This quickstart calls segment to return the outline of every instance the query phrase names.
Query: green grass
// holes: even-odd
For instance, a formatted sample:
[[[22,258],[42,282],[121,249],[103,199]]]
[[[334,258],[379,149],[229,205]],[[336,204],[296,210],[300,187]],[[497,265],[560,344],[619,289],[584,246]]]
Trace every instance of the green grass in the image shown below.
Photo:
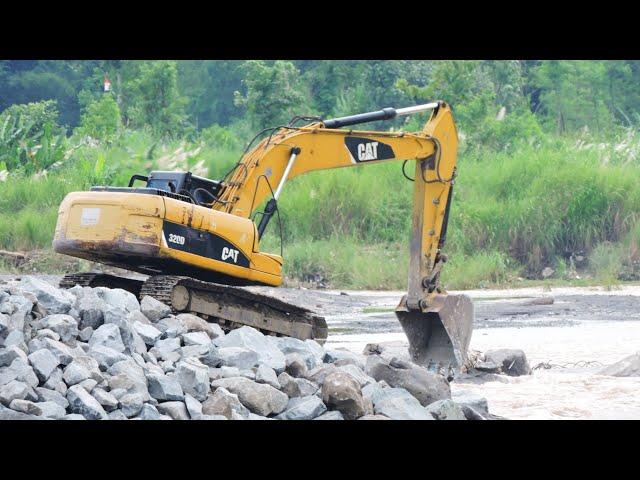
[[[510,152],[483,151],[459,157],[459,176],[455,186],[446,251],[450,259],[441,276],[446,287],[452,289],[521,284],[519,277],[537,279],[543,267],[552,267],[556,273],[547,282],[600,282],[610,284],[635,278],[640,272],[640,170],[634,161],[603,160],[598,150],[576,150],[572,139],[551,139],[535,145],[521,145]],[[286,185],[279,204],[283,222],[285,273],[288,283],[316,281],[338,288],[406,289],[413,184],[402,177],[400,162],[352,168],[315,172],[292,180]],[[83,190],[95,184],[125,185],[132,173],[143,173],[155,168],[205,169],[211,178],[220,178],[239,157],[239,150],[176,142],[166,145],[157,144],[145,132],[128,132],[117,142],[109,146],[80,146],[63,165],[42,178],[14,176],[0,184],[0,249],[15,250],[48,249],[51,242],[59,203],[68,191]],[[261,244],[264,251],[280,253],[279,226],[275,218]],[[569,256],[584,251],[589,262],[578,280]]]

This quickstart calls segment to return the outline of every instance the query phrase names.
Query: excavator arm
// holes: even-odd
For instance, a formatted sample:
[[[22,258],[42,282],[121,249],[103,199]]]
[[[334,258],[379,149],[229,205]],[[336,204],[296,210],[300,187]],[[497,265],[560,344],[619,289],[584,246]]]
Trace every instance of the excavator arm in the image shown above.
[[[429,104],[399,109],[392,108],[297,126],[293,123],[261,132],[265,137],[254,146],[250,144],[241,159],[222,180],[210,180],[185,172],[151,172],[148,176],[134,175],[127,187],[93,186],[89,192],[70,192],[60,205],[53,245],[56,252],[138,272],[148,276],[145,280],[126,278],[100,273],[81,273],[65,276],[60,285],[66,287],[77,285],[125,288],[139,296],[150,295],[169,305],[174,312],[192,312],[219,323],[228,329],[248,325],[271,334],[323,341],[328,337],[325,319],[307,309],[252,289],[251,285],[280,285],[282,278],[282,257],[260,251],[260,239],[277,209],[277,202],[287,180],[311,171],[360,166],[389,161],[414,162],[413,228],[407,293],[396,309],[397,316],[409,340],[409,349],[413,360],[438,371],[452,372],[464,364],[471,334],[473,307],[467,296],[447,294],[438,281],[446,257],[441,252],[444,245],[456,168],[457,134],[451,110],[443,101]],[[422,131],[414,133],[353,130],[352,126],[416,113],[431,110],[431,115]],[[258,209],[267,202],[256,226]],[[133,186],[139,180],[146,181],[145,187]]]
[[[465,295],[448,295],[440,285],[439,276],[446,257],[441,251],[444,245],[453,186],[455,181],[458,137],[450,107],[444,101],[404,109],[388,109],[315,123],[302,127],[286,126],[276,130],[247,153],[223,181],[223,187],[212,208],[237,216],[248,217],[269,197],[257,230],[260,237],[277,207],[277,201],[286,181],[305,173],[318,170],[360,166],[390,161],[415,161],[412,232],[407,293],[397,308],[397,315],[410,341],[410,351],[414,361],[440,369],[454,369],[464,364],[471,335],[473,312],[472,302]],[[431,115],[421,132],[415,133],[349,130],[342,127],[416,113],[432,109]]]

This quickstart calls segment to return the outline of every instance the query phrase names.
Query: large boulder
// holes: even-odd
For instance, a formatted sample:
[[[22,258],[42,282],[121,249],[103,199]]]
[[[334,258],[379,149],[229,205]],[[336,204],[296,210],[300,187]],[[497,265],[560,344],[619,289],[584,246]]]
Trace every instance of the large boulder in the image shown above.
[[[28,400],[19,399],[15,399],[10,403],[9,407],[13,410],[26,414],[39,416],[43,415],[43,411],[38,404]]]
[[[172,338],[160,339],[156,341],[155,345],[150,351],[155,355],[158,360],[169,360],[175,362],[180,358],[180,354],[179,350],[181,346],[180,339],[175,337]]]
[[[52,390],[42,387],[37,387],[35,390],[38,396],[38,402],[45,403],[52,402],[57,404],[65,410],[68,406],[68,402],[64,395],[54,390]]]
[[[92,290],[109,306],[109,309],[117,309],[128,312],[140,311],[140,304],[136,296],[130,292],[123,289],[115,288],[117,289],[112,289],[104,287],[97,287]]]
[[[0,348],[0,367],[10,366],[17,357],[25,361],[27,360],[27,355],[22,349],[15,345],[12,345],[7,348]]]
[[[30,392],[30,388],[26,383],[15,380],[13,380],[0,387],[0,402],[2,405],[9,406],[12,401],[16,399],[26,399]]]
[[[86,380],[91,378],[91,371],[82,364],[78,362],[74,361],[64,369],[63,379],[67,386],[72,386],[80,383]]]
[[[150,396],[159,401],[184,401],[184,393],[182,387],[177,379],[173,376],[153,374],[147,375],[148,389]]]
[[[256,370],[255,375],[255,381],[259,383],[264,383],[270,385],[280,390],[281,386],[278,380],[278,377],[273,369],[265,365],[259,365]]]
[[[22,278],[18,286],[22,289],[32,293],[36,296],[39,304],[50,314],[67,314],[75,302],[75,297],[70,293],[60,289],[56,288],[49,283],[32,276],[27,276]]]
[[[20,358],[16,358],[11,364],[9,368],[7,369],[9,374],[14,377],[17,381],[24,382],[32,388],[36,388],[39,384],[39,380],[33,368],[26,359]]]
[[[430,372],[425,368],[419,366],[412,363],[399,360],[394,358],[389,361],[378,355],[370,355],[367,357],[366,370],[367,374],[372,377],[377,381],[385,381],[389,386],[399,388],[405,389],[419,401],[421,405],[426,406],[438,400],[446,399],[451,397],[450,385],[444,376]]]
[[[161,414],[168,415],[171,419],[176,420],[189,420],[190,418],[186,407],[184,403],[179,401],[172,401],[168,402],[159,403],[156,408]]]
[[[203,412],[203,406],[201,402],[200,402],[192,396],[186,393],[184,400],[185,405],[187,409],[189,415],[192,420],[197,420],[202,418]]]
[[[55,340],[51,338],[44,338],[41,343],[41,347],[47,349],[53,353],[56,357],[60,365],[68,365],[73,359],[76,355],[73,350],[63,343]]]
[[[63,372],[62,368],[58,367],[52,373],[47,381],[42,385],[44,388],[52,390],[58,392],[59,394],[66,395],[67,391],[67,386],[63,380]]]
[[[210,388],[209,381],[209,371],[208,367],[195,358],[187,358],[178,363],[175,374],[177,379],[185,393],[189,394],[200,401],[206,400]]]
[[[22,295],[11,295],[8,300],[0,306],[1,310],[0,312],[8,317],[2,317],[4,326],[2,329],[5,330],[4,336],[7,331],[24,331],[26,322],[30,319],[32,310],[34,309],[34,305],[38,307],[37,300],[33,294],[30,294],[31,300]]]
[[[250,349],[241,347],[223,347],[217,349],[216,354],[221,360],[222,365],[226,366],[235,367],[243,370],[252,368],[258,364],[258,354]]]
[[[73,413],[77,413],[88,419],[93,420],[107,419],[108,417],[107,413],[97,400],[92,396],[82,387],[78,385],[71,386],[67,393],[67,399],[69,403],[69,408]]]
[[[107,371],[110,376],[108,382],[111,388],[125,388],[128,393],[138,393],[142,394],[146,401],[149,398],[146,375],[144,369],[137,364],[132,358],[114,363]]]
[[[141,337],[145,344],[151,346],[155,344],[157,340],[159,340],[162,334],[163,333],[152,325],[143,323],[139,321],[135,321],[132,326],[135,332]]]
[[[237,395],[242,404],[246,406],[251,412],[264,416],[281,413],[286,408],[288,401],[287,395],[279,391],[270,385],[258,383],[243,377],[234,377],[232,378],[224,378],[213,381],[210,386],[217,389],[221,387]]]
[[[92,288],[88,287],[74,287],[70,292],[76,294],[76,301],[74,306],[80,317],[79,325],[78,326],[80,330],[90,327],[94,330],[104,323],[104,312],[111,308],[104,300],[97,295]]]
[[[36,404],[39,408],[41,412],[41,417],[45,418],[58,420],[63,418],[66,414],[66,410],[60,405],[55,402],[51,401],[45,402],[40,402]]]
[[[171,313],[171,308],[161,302],[150,296],[144,296],[140,303],[140,309],[145,316],[152,322],[156,322],[161,319],[170,315]]]
[[[340,371],[336,371],[326,376],[322,386],[322,401],[329,409],[340,411],[347,420],[356,419],[366,414],[366,403],[363,397],[359,383],[347,373]]]
[[[301,341],[303,340],[290,337],[268,337],[268,338],[285,356],[291,354],[297,354],[302,357],[308,370],[315,368],[323,363],[324,352],[323,348],[316,342],[312,340]]]
[[[136,418],[142,420],[159,420],[164,416],[160,413],[156,407],[152,405],[147,403],[148,404],[144,404],[139,414]]]
[[[213,340],[214,344],[219,348],[230,347],[241,347],[255,352],[258,356],[258,363],[267,365],[275,370],[278,374],[285,370],[286,363],[285,356],[278,348],[261,333],[257,330],[248,326],[244,326],[233,330],[223,337],[219,337]]]
[[[347,373],[359,382],[361,388],[367,385],[372,383],[376,383],[376,380],[365,373],[364,371],[354,364],[348,363],[349,364],[344,364],[337,367],[338,369]]]
[[[296,397],[303,397],[313,395],[318,391],[319,387],[318,385],[304,378],[294,378],[286,372],[284,372],[279,375],[277,379],[280,386],[280,390],[285,393],[291,398]]]
[[[101,370],[105,371],[114,364],[120,361],[126,360],[128,357],[122,353],[103,345],[94,345],[89,349],[88,354],[97,361]]]
[[[90,374],[90,378],[94,380],[98,383],[101,383],[106,379],[100,370],[100,365],[98,361],[92,357],[88,355],[79,355],[74,358],[73,362],[82,366],[88,370]]]
[[[198,331],[191,331],[193,332],[188,332],[181,335],[182,341],[185,346],[204,345],[211,345],[211,340],[209,336],[206,332]]]
[[[12,330],[7,336],[4,341],[4,347],[7,348],[11,346],[15,346],[26,352],[28,349],[25,343],[25,336],[23,330]]]
[[[456,404],[461,405],[466,405],[484,414],[488,414],[488,402],[486,398],[482,396],[472,392],[465,390],[458,390],[452,392],[452,399]]]
[[[169,316],[162,319],[154,323],[154,326],[163,332],[163,338],[175,338],[185,333],[187,333],[187,329],[183,321],[178,318],[173,316]]]
[[[531,370],[525,354],[521,349],[495,349],[484,352],[484,356],[485,362],[496,364],[501,368],[502,373],[511,376],[531,375]]]
[[[134,417],[140,413],[142,409],[144,404],[145,398],[142,394],[138,393],[129,393],[124,395],[119,399],[119,403],[120,409],[124,415],[128,418]]]
[[[211,350],[215,348],[211,343],[207,345],[194,345],[184,346],[179,349],[180,358],[182,359],[190,357],[194,357],[198,358],[203,357],[209,354]]]
[[[116,325],[119,329],[122,342],[125,347],[125,352],[130,355],[135,353],[140,354],[147,352],[147,348],[145,343],[142,338],[133,327],[129,317],[130,313],[120,309],[110,309],[109,311],[105,312],[104,323]],[[103,324],[98,330],[104,326]]]
[[[335,410],[331,411],[327,411],[321,415],[313,419],[314,420],[322,420],[339,421],[344,420],[344,416],[338,411]]]
[[[311,420],[323,414],[327,409],[324,403],[315,395],[293,398],[288,402],[286,410],[277,416],[276,419],[287,420]]]
[[[413,396],[405,388],[386,388],[379,391],[378,395],[373,395],[374,412],[394,420],[434,420],[433,415]]]
[[[177,319],[182,322],[187,332],[202,332],[207,334],[210,339],[214,339],[221,336],[224,336],[224,333],[219,325],[214,323],[210,323],[203,319],[195,315],[188,313],[182,313],[175,316]]]
[[[45,317],[41,320],[42,327],[50,330],[58,334],[62,343],[68,343],[76,338],[79,332],[78,327],[78,323],[72,316],[65,314],[53,314]]]
[[[308,370],[308,368],[304,358],[300,354],[296,353],[291,353],[286,355],[285,359],[286,361],[286,372],[292,376],[296,378],[303,377]]]
[[[337,367],[333,364],[323,364],[313,369],[308,371],[305,376],[306,379],[320,386],[324,383],[326,377],[332,373],[339,371]]]
[[[10,318],[7,314],[0,312],[0,338],[1,338],[6,335],[9,330]]]
[[[103,389],[99,388],[95,388],[91,393],[92,395],[100,404],[107,412],[112,412],[118,408],[119,401],[112,393],[108,392]]]
[[[360,355],[345,349],[336,349],[334,350],[327,350],[323,359],[325,363],[335,363],[339,362],[343,365],[349,363],[353,364],[357,366],[361,369],[365,368],[365,355]]]
[[[445,399],[434,402],[426,407],[427,411],[437,420],[466,420],[464,412],[462,408],[450,399]]]
[[[34,415],[30,415],[15,411],[4,406],[0,404],[0,420],[42,420],[42,418]]]
[[[110,376],[107,383],[111,393],[116,391],[114,390],[124,390],[126,394],[140,393],[146,401],[150,398],[147,385],[146,378],[142,374],[142,379],[137,376],[133,376],[125,372]],[[117,396],[119,400],[122,396]],[[114,392],[113,396],[116,396]]]
[[[603,375],[618,377],[633,377],[640,376],[640,352],[637,352],[603,369],[598,374]]]
[[[210,395],[202,405],[202,413],[206,415],[222,415],[228,419],[232,419],[235,414],[243,418],[248,418],[250,413],[249,409],[242,404],[237,395],[230,392],[225,387],[218,387],[212,395]]]
[[[123,342],[119,327],[112,323],[107,324],[103,324],[95,330],[89,341],[90,347],[102,346],[107,347],[121,353],[125,351],[125,346]]]

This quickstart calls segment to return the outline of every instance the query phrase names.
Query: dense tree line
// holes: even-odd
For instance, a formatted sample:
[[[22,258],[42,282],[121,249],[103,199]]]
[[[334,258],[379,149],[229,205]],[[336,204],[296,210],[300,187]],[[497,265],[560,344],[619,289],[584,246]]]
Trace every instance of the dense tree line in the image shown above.
[[[93,134],[107,134],[109,121],[117,128],[150,128],[159,135],[176,137],[186,135],[214,126],[257,129],[288,122],[295,114],[329,117],[443,98],[453,105],[462,131],[501,143],[510,135],[536,134],[539,130],[551,133],[565,134],[587,127],[594,132],[606,135],[614,125],[635,126],[640,118],[640,61],[379,61],[365,60],[343,61],[310,60],[294,61],[100,61],[10,60],[0,62],[0,112],[16,105],[54,99],[60,123],[70,131],[78,127],[91,130],[90,118],[102,123]],[[105,101],[103,84],[106,77],[111,83],[110,99]]]

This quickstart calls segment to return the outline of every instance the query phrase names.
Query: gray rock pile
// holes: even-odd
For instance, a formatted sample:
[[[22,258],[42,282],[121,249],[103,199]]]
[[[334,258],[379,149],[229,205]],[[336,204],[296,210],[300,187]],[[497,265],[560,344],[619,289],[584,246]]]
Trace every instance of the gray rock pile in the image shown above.
[[[532,375],[532,371],[525,354],[521,349],[494,349],[487,351],[480,355],[472,368],[479,372],[494,374],[502,374],[510,376]]]
[[[314,341],[267,336],[250,327],[244,327],[225,333],[221,327],[190,314],[173,315],[167,306],[150,297],[144,297],[140,303],[130,292],[118,289],[78,287],[62,291],[35,277],[25,277],[19,281],[0,284],[0,419],[229,420],[275,419],[288,420],[366,420],[395,419],[454,420],[491,418],[485,399],[471,395],[452,398],[448,380],[412,363],[396,359],[385,359],[374,352],[362,356],[345,350],[325,349]]]

